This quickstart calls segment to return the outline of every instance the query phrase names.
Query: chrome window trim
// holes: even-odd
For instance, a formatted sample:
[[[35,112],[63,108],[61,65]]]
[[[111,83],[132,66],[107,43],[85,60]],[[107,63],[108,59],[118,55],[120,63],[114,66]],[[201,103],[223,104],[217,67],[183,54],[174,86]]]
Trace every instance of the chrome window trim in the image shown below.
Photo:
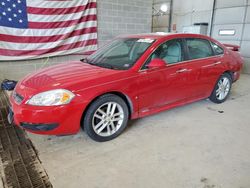
[[[170,67],[181,64],[188,63],[192,61],[200,60],[198,61],[203,60],[211,59],[217,57],[222,57],[225,55],[223,54],[220,55],[217,55],[208,57],[206,58],[202,58],[190,60],[182,61],[177,63],[171,64],[166,65],[166,67]],[[143,72],[149,70],[147,69],[143,69],[139,70],[139,72]]]

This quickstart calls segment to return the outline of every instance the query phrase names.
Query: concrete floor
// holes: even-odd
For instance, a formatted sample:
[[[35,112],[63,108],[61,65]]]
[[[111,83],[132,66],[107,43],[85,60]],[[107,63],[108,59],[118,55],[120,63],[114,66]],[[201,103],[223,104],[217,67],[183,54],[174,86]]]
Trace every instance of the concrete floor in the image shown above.
[[[250,188],[250,76],[243,75],[240,81],[235,84],[230,99],[223,104],[219,105],[214,104],[208,100],[205,100],[148,117],[131,122],[126,131],[119,137],[112,141],[104,143],[98,143],[93,141],[82,132],[74,136],[69,136],[65,137],[29,135],[39,152],[40,157],[54,187],[57,188],[80,188],[84,187],[93,188],[125,188],[129,187],[142,188],[162,187],[179,188]]]

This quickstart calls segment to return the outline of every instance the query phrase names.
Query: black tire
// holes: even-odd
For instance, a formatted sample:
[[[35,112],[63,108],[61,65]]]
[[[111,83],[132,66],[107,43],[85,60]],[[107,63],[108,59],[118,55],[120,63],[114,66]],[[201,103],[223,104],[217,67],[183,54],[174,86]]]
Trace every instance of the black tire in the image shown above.
[[[216,83],[216,84],[212,93],[209,98],[212,102],[219,104],[225,102],[230,94],[232,86],[232,78],[230,74],[229,73],[226,73],[222,74]],[[229,90],[225,97],[222,98],[224,99],[220,99],[216,94],[216,92],[219,88],[219,82],[225,78],[227,78],[229,81]]]
[[[115,138],[121,134],[126,127],[127,125],[129,116],[128,107],[124,100],[118,96],[113,94],[106,94],[96,99],[88,108],[83,121],[83,126],[84,130],[88,135],[88,136],[94,140],[99,142],[103,142],[111,140]],[[109,103],[110,102],[119,104],[123,111],[123,113],[124,117],[121,125],[118,126],[120,126],[119,129],[117,129],[115,133],[109,136],[102,136],[96,133],[93,127],[94,125],[92,124],[94,120],[94,116],[98,109],[107,103]]]

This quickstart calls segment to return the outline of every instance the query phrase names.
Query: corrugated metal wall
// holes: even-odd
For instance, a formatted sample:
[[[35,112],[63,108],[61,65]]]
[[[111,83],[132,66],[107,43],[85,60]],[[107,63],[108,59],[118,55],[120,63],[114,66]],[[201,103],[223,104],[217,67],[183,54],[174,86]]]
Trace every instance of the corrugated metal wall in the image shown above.
[[[220,42],[225,43],[229,43],[236,44],[241,46],[241,53],[245,59],[244,72],[249,73],[250,73],[250,17],[250,1],[248,0],[216,0],[216,5],[215,9],[214,20],[212,30],[212,37],[213,37],[219,40]],[[221,35],[220,32],[224,30],[234,30],[236,34],[230,35]]]

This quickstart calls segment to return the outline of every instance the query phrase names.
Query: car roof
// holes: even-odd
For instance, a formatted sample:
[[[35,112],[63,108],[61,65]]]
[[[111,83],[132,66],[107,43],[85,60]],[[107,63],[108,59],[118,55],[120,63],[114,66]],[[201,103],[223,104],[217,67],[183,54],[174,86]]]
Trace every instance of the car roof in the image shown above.
[[[118,36],[121,38],[148,38],[157,40],[158,39],[164,39],[169,37],[173,38],[177,37],[176,38],[180,37],[193,38],[193,37],[196,38],[204,38],[209,39],[210,37],[203,35],[198,34],[182,33],[169,33],[160,32],[156,33],[145,33],[139,34],[125,35]]]

